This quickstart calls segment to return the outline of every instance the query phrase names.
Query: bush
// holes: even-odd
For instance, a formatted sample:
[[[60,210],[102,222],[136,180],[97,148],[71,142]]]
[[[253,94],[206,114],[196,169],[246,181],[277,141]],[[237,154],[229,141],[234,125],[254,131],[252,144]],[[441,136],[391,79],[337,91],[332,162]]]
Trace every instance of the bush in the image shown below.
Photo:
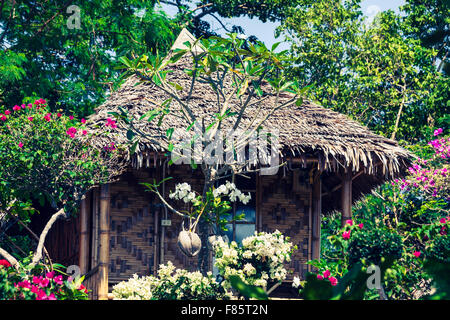
[[[57,271],[46,271],[44,267],[39,265],[28,271],[27,262],[20,264],[18,271],[14,268],[5,260],[0,260],[0,300],[87,300],[88,296],[88,291],[82,284],[83,278],[73,279],[69,277],[64,280],[64,276]]]
[[[167,265],[161,265],[158,271],[158,277],[152,276],[139,277],[135,275],[131,279],[122,282],[114,286],[113,293],[115,299],[142,300],[227,300],[231,298],[231,294],[226,291],[222,285],[216,282],[211,273],[204,276],[199,272],[189,272],[183,269],[175,269],[174,265],[169,261]]]
[[[448,234],[450,226],[450,201],[448,185],[449,179],[450,137],[432,139],[427,147],[432,155],[429,159],[419,159],[410,167],[408,176],[383,185],[354,205],[353,210],[353,220],[349,220],[344,227],[340,227],[341,217],[335,214],[324,218],[322,224],[322,260],[309,262],[318,269],[319,273],[327,271],[341,279],[345,276],[354,264],[360,262],[363,269],[373,264],[381,266],[381,258],[390,258],[395,260],[386,270],[382,270],[384,277],[381,283],[387,296],[392,299],[417,299],[430,292],[432,283],[430,276],[423,267],[429,260],[446,261],[447,257],[445,252],[450,245],[450,238]],[[379,299],[378,291],[367,291],[365,295],[366,299]],[[436,137],[443,133],[439,128],[435,133]]]
[[[391,231],[386,228],[366,228],[367,232],[355,232],[348,246],[349,264],[351,265],[363,260],[364,260],[369,264],[381,265],[381,257],[391,257],[398,260],[401,256],[403,247],[402,244],[402,240],[400,236],[394,232]]]
[[[241,248],[236,242],[226,243],[220,236],[214,244],[215,258],[215,265],[218,269],[219,273],[224,279],[224,283],[227,288],[230,288],[229,277],[233,275],[239,276],[245,284],[261,287],[267,289],[270,284],[283,281],[286,277],[287,273],[284,263],[289,262],[294,248],[289,241],[289,237],[284,237],[278,230],[272,233],[255,233],[255,235],[243,239]]]

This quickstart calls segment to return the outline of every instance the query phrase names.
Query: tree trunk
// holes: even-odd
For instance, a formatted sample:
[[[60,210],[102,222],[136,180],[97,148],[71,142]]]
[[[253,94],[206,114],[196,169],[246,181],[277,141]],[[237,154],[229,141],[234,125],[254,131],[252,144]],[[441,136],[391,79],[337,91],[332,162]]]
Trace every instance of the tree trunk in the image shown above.
[[[198,268],[200,272],[204,275],[206,275],[209,270],[209,249],[208,244],[209,226],[207,222],[202,219],[201,218],[198,224],[198,230],[202,245],[198,258]]]

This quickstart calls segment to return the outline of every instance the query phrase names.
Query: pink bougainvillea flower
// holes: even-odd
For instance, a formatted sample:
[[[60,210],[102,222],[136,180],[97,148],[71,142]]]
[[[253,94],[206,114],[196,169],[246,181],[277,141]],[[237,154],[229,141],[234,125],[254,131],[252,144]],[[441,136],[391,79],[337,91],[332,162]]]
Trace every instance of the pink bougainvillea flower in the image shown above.
[[[351,219],[347,219],[349,220],[346,220],[346,224],[350,225],[351,227],[353,225],[353,221]]]
[[[444,236],[445,235],[447,235],[447,231],[446,226],[443,226],[440,230],[440,234]]]
[[[358,228],[363,229],[364,225],[365,224],[361,223],[357,225],[360,227]]]
[[[31,291],[32,293],[36,293],[36,295],[39,291],[39,288],[37,286],[33,285],[31,287]]]
[[[104,147],[104,150],[108,151],[112,151],[116,150],[116,148],[114,142],[111,142],[110,145]]]
[[[26,107],[25,103],[24,105],[23,103],[21,106],[22,109],[25,109]]]
[[[45,278],[41,280],[40,285],[42,287],[47,287],[49,283],[49,279]]]
[[[46,273],[46,278],[48,279],[52,279],[54,277],[55,273],[56,272],[53,271]]]
[[[70,115],[69,118],[71,120],[75,119],[74,118],[74,116]]]
[[[37,300],[47,300],[48,298],[45,292],[46,291],[40,290],[37,293],[36,301]]]
[[[39,99],[34,101],[34,104],[37,105],[41,105],[46,104],[46,100],[45,100],[41,98]]]
[[[8,261],[4,259],[0,259],[0,266],[3,266],[7,268],[11,267],[11,265]]]
[[[318,280],[323,280],[324,279],[322,275],[318,274],[317,277]]]
[[[5,115],[7,115],[11,114],[11,111],[9,110],[5,110],[4,114],[5,112]]]
[[[332,286],[336,286],[337,284],[337,279],[334,277],[329,277],[329,280]]]
[[[27,106],[30,110],[33,106],[30,102]]]
[[[44,118],[46,121],[51,121],[51,113],[49,113],[45,115]]]
[[[61,117],[63,115],[61,113],[57,113],[57,117]]]
[[[55,293],[51,293],[48,297],[48,300],[53,300],[51,301],[56,300],[57,300],[57,299],[54,294]]]
[[[420,257],[421,253],[420,251],[414,251],[413,255],[417,258]]]
[[[328,270],[327,270],[323,272],[323,276],[326,280],[331,274],[329,270]]]
[[[21,110],[21,107],[17,105],[16,104],[13,108],[13,111],[17,111]]]
[[[83,135],[86,135],[87,133],[86,129],[85,131],[84,129],[82,132]]]
[[[21,142],[20,141],[18,145],[19,147],[20,148],[21,148],[25,145]]]
[[[115,128],[117,128],[116,121],[112,120],[111,118],[107,118],[107,123],[104,125],[108,127],[109,126],[114,129]]]
[[[441,128],[439,128],[434,131],[434,136],[436,136],[440,135],[443,131],[443,129]]]
[[[442,218],[438,221],[441,221],[439,222],[445,224],[447,219],[446,218]]]
[[[85,124],[86,122],[86,121],[83,117],[81,120],[81,123]]]
[[[87,294],[88,292],[86,287],[85,286],[81,284],[79,288],[77,289],[80,291],[82,291]]]
[[[344,231],[342,235],[343,239],[348,240],[350,237],[350,232],[351,234],[350,230],[348,231]]]
[[[3,114],[0,118],[2,121],[6,121],[7,119],[8,118],[4,115]]]
[[[31,283],[28,281],[26,280],[18,283],[18,287],[23,288],[25,288],[30,289],[31,287]]]
[[[29,117],[27,118],[29,121],[33,121],[33,117]]]
[[[33,276],[32,281],[33,284],[39,285],[42,279],[42,277]]]
[[[77,129],[73,127],[70,127],[66,132],[71,138],[75,138],[75,134],[77,133]]]
[[[61,285],[63,284],[63,279],[62,275],[59,275],[53,278],[53,279],[56,284]]]

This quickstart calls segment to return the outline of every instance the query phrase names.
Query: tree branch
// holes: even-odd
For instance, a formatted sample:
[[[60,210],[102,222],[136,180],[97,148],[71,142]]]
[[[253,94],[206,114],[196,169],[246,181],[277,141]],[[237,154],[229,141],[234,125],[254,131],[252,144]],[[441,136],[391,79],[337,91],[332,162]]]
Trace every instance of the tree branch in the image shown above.
[[[16,270],[18,269],[19,265],[18,261],[11,255],[5,250],[0,247],[0,255],[4,257]]]
[[[42,253],[46,237],[49,231],[55,222],[62,216],[66,216],[66,214],[64,210],[64,208],[62,208],[54,214],[52,216],[48,222],[47,223],[39,238],[39,242],[36,250],[31,263],[30,266],[33,267],[39,262],[42,257]]]

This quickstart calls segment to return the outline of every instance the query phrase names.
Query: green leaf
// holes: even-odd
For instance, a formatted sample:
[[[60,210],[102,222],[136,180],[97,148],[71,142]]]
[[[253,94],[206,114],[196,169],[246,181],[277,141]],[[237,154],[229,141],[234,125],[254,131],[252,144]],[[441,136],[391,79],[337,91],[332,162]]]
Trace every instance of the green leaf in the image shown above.
[[[251,285],[246,284],[242,281],[240,277],[235,275],[233,275],[229,277],[229,281],[232,287],[237,290],[240,294],[247,298],[254,298],[260,300],[265,300],[269,299],[267,294],[262,288]]]
[[[132,155],[137,152],[136,151],[139,141],[138,140],[136,141],[135,141],[130,149],[130,154]]]

